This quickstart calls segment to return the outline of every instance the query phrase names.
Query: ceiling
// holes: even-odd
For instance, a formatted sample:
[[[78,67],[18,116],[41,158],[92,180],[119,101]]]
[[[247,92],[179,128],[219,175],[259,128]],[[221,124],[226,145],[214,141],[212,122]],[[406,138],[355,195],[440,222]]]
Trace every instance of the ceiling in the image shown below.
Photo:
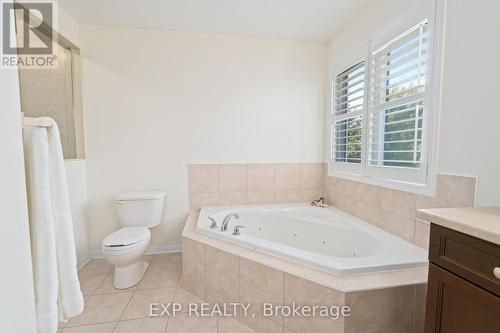
[[[59,5],[80,23],[98,25],[107,25],[140,28],[147,28],[182,31],[214,33],[271,38],[317,41],[326,41],[336,29],[348,20],[367,0],[141,0],[59,0]]]

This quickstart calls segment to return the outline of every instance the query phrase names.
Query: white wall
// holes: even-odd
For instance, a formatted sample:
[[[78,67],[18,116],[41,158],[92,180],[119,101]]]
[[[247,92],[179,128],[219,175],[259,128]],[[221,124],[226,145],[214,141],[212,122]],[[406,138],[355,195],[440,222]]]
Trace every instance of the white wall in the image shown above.
[[[0,277],[0,294],[2,298],[0,305],[0,332],[36,332],[36,325],[34,295],[28,220],[26,190],[24,174],[24,159],[23,154],[20,109],[20,102],[17,70],[10,70],[2,69],[0,73],[0,178],[0,258],[3,268]]]
[[[77,259],[79,268],[89,259],[89,249],[87,229],[87,212],[87,188],[86,165],[86,160],[66,160],[65,162],[69,196],[73,221],[74,235]]]
[[[469,1],[465,0],[447,0],[445,30],[445,45],[443,59],[442,93],[440,115],[438,169],[439,173],[478,176],[476,205],[500,205],[500,154],[495,152],[496,143],[500,142],[500,114],[492,97],[498,95],[500,68],[496,65],[500,56],[500,44],[497,39],[500,32],[500,21],[497,17],[500,10],[500,2],[496,0]],[[408,6],[419,1],[407,0],[381,0],[371,1],[332,37],[328,46],[328,76],[332,66],[368,39],[372,34],[373,29],[380,29],[395,15]]]
[[[153,246],[180,245],[180,234],[188,212],[187,163],[321,161],[322,157],[325,64],[326,48],[324,44],[189,33],[93,26],[80,26],[80,35],[83,63],[83,90],[87,153],[90,237],[91,249],[98,249],[102,238],[119,227],[111,198],[114,193],[127,190],[159,189],[168,192],[165,218],[161,226],[153,230]]]
[[[57,9],[57,13],[56,28],[57,32],[62,35],[67,39],[77,46],[81,45],[80,44],[79,37],[79,26],[72,16],[71,16],[58,4],[59,0],[52,0],[55,4]]]
[[[448,0],[446,13],[445,52],[443,71],[442,106],[439,155],[439,171],[447,173],[473,175],[478,175],[477,195],[476,199],[477,205],[500,205],[500,152],[497,147],[500,142],[500,112],[498,107],[500,68],[498,64],[500,57],[500,22],[499,18],[500,8],[500,0],[469,1],[465,0]]]

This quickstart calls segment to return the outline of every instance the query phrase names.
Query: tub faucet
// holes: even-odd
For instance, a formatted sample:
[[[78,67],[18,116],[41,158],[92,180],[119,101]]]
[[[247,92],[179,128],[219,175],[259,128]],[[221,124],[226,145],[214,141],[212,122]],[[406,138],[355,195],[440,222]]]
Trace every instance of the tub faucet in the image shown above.
[[[228,224],[232,217],[236,218],[234,219],[239,219],[239,215],[236,213],[229,213],[223,220],[221,226],[221,232],[223,232],[227,231]]]
[[[311,202],[311,206],[323,208],[327,208],[328,206],[328,204],[324,198],[325,197],[322,197],[317,200],[315,200]]]
[[[217,228],[217,224],[216,220],[212,217],[209,216],[208,218],[211,222],[210,227],[212,229]]]

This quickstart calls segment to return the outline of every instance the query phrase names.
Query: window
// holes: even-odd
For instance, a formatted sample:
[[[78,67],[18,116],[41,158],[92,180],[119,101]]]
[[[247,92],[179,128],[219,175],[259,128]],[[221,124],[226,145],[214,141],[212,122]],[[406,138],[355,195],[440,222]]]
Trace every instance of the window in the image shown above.
[[[334,158],[336,162],[361,163],[362,123],[365,100],[365,66],[364,62],[360,62],[338,75],[334,83],[335,87],[334,104],[335,102],[335,119],[333,127],[334,136],[333,153]]]
[[[439,45],[438,30],[435,26],[435,1],[429,1],[381,34],[369,41],[367,45],[336,66],[332,80],[331,150],[330,173],[340,177],[421,193],[432,194],[435,177],[432,173],[435,167],[434,152],[436,145],[434,131],[436,127],[437,111],[436,93],[438,70],[432,70],[433,66],[437,67],[439,48],[433,48],[432,45]]]

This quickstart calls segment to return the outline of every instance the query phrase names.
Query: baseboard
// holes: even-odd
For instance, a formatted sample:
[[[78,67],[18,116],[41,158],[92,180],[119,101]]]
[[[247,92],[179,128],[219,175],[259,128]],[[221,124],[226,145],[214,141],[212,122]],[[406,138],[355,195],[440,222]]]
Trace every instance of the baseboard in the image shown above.
[[[175,245],[158,245],[149,247],[147,251],[146,250],[146,255],[157,254],[178,253],[182,251],[181,246],[182,245],[177,244]],[[95,249],[90,251],[90,258],[103,258],[103,254],[101,249]]]
[[[82,268],[92,259],[90,251],[83,256],[84,257],[78,258],[77,259],[77,269],[80,270]]]
[[[175,245],[159,245],[150,247],[147,251],[146,254],[159,254],[174,253],[178,253],[182,251],[181,246],[182,245],[177,244]]]

